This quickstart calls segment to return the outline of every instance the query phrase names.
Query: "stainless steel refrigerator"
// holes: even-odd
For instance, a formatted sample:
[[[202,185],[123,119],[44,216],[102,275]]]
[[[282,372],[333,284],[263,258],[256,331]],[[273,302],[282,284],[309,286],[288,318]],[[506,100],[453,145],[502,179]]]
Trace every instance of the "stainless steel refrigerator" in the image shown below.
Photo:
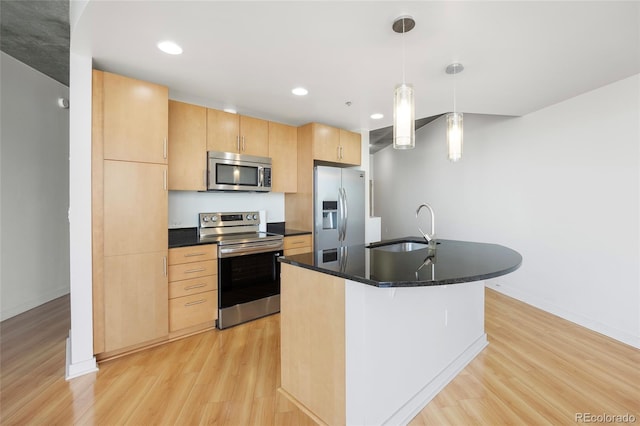
[[[332,253],[333,249],[339,253],[341,248],[365,243],[365,175],[363,171],[351,169],[325,166],[314,166],[314,248],[316,253]]]

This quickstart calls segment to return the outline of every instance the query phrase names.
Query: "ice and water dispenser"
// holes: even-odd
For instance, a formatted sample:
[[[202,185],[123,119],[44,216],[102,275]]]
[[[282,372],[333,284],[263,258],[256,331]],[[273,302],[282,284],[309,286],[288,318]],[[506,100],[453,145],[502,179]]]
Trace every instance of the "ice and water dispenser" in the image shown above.
[[[337,216],[338,210],[337,201],[322,201],[322,217],[323,229],[327,230],[332,229],[337,229]]]

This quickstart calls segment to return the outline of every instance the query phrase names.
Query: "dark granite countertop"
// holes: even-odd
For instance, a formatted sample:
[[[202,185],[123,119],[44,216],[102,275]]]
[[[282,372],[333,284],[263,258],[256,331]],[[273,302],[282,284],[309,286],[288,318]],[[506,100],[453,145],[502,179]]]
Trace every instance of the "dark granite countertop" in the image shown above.
[[[206,240],[200,240],[199,236],[198,227],[193,227],[191,228],[186,228],[168,229],[168,244],[169,248],[173,248],[206,244],[214,244],[216,241]]]
[[[378,287],[410,287],[452,284],[483,280],[507,274],[518,269],[522,262],[522,256],[512,249],[496,244],[469,242],[452,240],[438,240],[436,251],[426,248],[408,252],[392,252],[368,247],[403,241],[425,242],[421,237],[407,237],[373,244],[349,246],[342,250],[330,251],[320,251],[278,258],[281,262]]]
[[[308,235],[312,234],[312,231],[306,231],[294,229],[287,227],[285,222],[274,222],[272,223],[267,223],[267,232],[282,235],[285,237],[289,236]]]

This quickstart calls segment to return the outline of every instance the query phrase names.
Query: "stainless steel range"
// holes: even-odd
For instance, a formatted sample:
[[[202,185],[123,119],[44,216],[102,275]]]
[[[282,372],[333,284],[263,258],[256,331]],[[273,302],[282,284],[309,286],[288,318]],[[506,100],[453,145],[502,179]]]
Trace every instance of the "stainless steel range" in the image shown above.
[[[279,312],[280,308],[280,263],[276,260],[283,252],[283,236],[259,231],[260,220],[258,211],[249,212],[219,212],[199,214],[199,234],[201,240],[215,241],[218,245],[218,328],[222,329],[264,316]]]

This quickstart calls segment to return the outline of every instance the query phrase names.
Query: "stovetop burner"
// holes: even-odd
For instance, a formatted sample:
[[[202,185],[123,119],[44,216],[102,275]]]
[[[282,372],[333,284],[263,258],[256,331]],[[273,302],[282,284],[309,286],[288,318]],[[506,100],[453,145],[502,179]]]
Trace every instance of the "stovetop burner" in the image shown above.
[[[273,241],[284,240],[281,235],[268,233],[259,231],[260,217],[258,211],[252,211],[248,212],[225,212],[203,213],[199,213],[199,236],[201,240],[216,242],[220,245],[237,244],[242,244],[266,241]]]

